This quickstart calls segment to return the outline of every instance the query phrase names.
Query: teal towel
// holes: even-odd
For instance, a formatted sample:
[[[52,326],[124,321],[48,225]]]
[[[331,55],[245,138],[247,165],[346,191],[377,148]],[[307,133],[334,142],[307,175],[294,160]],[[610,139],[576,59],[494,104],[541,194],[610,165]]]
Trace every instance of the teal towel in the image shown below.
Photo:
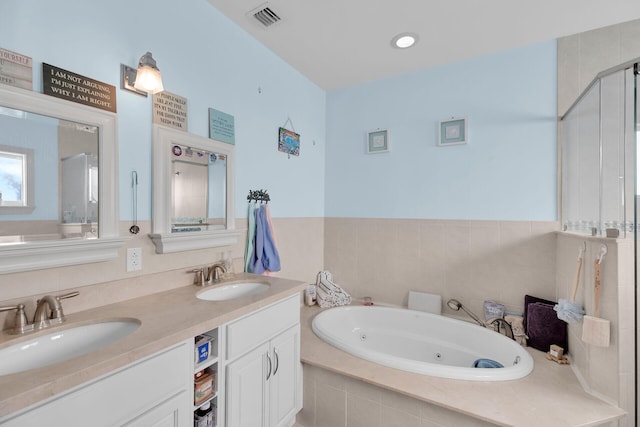
[[[256,203],[249,203],[248,210],[248,224],[247,237],[245,257],[244,270],[246,272],[250,272],[250,264],[252,259],[254,255],[254,242],[256,229],[255,218]]]

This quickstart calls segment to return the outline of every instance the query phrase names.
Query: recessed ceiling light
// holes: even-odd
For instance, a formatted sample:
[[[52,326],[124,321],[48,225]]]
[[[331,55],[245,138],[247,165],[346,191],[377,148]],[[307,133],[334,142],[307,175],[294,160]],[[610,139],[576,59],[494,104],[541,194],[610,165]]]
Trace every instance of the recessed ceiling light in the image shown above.
[[[415,44],[418,40],[417,34],[411,33],[402,33],[397,35],[392,39],[391,44],[394,48],[403,49],[409,48]]]

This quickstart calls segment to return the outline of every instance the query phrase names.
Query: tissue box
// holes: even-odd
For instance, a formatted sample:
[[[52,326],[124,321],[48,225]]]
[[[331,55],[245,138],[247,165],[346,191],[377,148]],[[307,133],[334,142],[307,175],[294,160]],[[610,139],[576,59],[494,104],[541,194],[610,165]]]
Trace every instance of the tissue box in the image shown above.
[[[211,352],[211,337],[204,335],[198,335],[195,340],[195,363],[198,364],[202,363],[208,359]]]

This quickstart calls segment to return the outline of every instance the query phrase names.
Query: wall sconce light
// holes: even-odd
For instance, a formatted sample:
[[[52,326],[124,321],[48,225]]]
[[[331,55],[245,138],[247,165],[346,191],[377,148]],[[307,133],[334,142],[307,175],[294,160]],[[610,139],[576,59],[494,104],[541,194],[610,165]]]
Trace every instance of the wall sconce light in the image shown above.
[[[121,88],[138,94],[146,97],[148,93],[154,94],[164,90],[162,82],[161,74],[151,53],[147,52],[140,58],[137,70],[121,63]]]

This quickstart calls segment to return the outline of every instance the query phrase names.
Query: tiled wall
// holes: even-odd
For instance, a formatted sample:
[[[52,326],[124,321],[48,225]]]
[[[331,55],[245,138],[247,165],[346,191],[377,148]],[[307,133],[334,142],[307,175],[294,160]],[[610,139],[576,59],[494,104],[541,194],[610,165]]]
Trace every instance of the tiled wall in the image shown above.
[[[609,311],[608,315],[617,328],[612,327],[612,333],[618,335],[617,340],[619,358],[609,359],[602,356],[613,349],[590,349],[582,347],[576,336],[576,327],[570,328],[574,350],[578,353],[576,363],[588,386],[601,393],[619,401],[619,405],[632,413],[636,404],[640,403],[640,395],[634,403],[635,389],[634,383],[635,368],[631,359],[640,348],[633,349],[633,335],[637,326],[633,320],[634,283],[633,272],[636,262],[632,245],[634,241],[626,241],[617,247],[618,264],[618,294],[609,300],[608,304],[615,304],[616,297],[619,305],[614,312]],[[636,19],[628,22],[558,39],[558,113],[562,116],[597,74],[622,63],[640,58],[640,20]],[[575,241],[567,253],[559,251],[559,257],[576,258]],[[618,372],[611,371],[611,361],[621,367]],[[602,371],[611,373],[610,377],[602,377]]]
[[[640,57],[640,20],[635,20],[624,23],[601,28],[586,32],[558,39],[558,114],[562,116],[597,74],[620,64]]]
[[[356,298],[368,296],[386,303],[406,306],[410,290],[439,294],[443,299],[456,298],[480,316],[484,300],[492,300],[505,304],[509,310],[522,312],[525,293],[551,299],[555,297],[555,232],[559,226],[557,222],[424,220],[396,219],[325,218],[325,268],[332,272],[335,282],[341,285]]]
[[[304,397],[303,410],[298,414],[297,422],[305,427],[448,427],[452,426],[467,427],[484,427],[494,425],[455,412],[350,378],[304,364]]]
[[[569,334],[569,348],[573,369],[587,391],[617,405],[633,414],[634,378],[634,298],[633,239],[617,239],[595,238],[564,233],[559,233],[557,240],[557,268],[558,298],[571,299],[579,249],[586,242],[586,250],[576,300],[585,310],[588,315],[594,316],[594,263],[603,245],[607,247],[607,253],[602,263],[600,305],[599,318],[610,321],[610,346],[600,347],[585,343],[582,339],[583,323],[570,323],[568,328]],[[621,420],[620,425],[628,425],[629,420]]]
[[[193,275],[187,271],[195,267],[209,265],[222,258],[222,251],[231,250],[236,273],[243,270],[245,239],[242,235],[234,248],[218,248],[166,254],[156,254],[154,245],[147,235],[150,231],[150,222],[140,222],[141,231],[122,248],[118,258],[112,261],[11,274],[0,275],[0,300],[3,305],[24,303],[28,314],[32,315],[35,309],[35,300],[42,295],[63,293],[69,290],[80,290],[80,296],[64,301],[64,309],[67,314],[183,286],[191,286]],[[323,264],[324,218],[273,218],[277,244],[281,258],[282,270],[276,276],[300,280],[311,283]],[[126,273],[125,268],[126,247],[142,247],[142,271]],[[5,329],[10,327],[11,313],[0,313],[0,324]],[[236,219],[236,228],[246,229],[246,219]],[[129,235],[128,230],[131,224],[122,223],[121,236]]]

